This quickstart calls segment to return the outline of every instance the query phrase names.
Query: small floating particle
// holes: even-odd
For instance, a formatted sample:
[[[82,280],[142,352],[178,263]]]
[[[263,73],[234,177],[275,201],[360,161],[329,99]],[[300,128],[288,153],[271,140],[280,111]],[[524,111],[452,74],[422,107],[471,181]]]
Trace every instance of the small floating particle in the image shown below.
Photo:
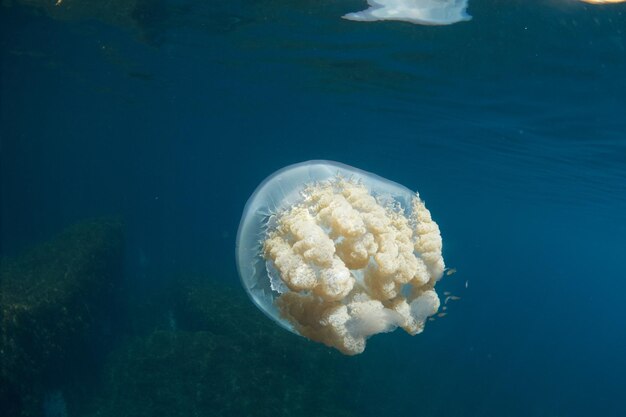
[[[439,313],[438,312],[437,317],[444,317],[448,314],[445,312],[440,312],[442,313]]]
[[[443,306],[442,309],[442,310],[446,311],[444,310],[447,310],[447,306]]]
[[[457,272],[457,269],[455,268],[450,268],[446,270],[446,276],[448,276],[452,275]]]
[[[443,291],[445,292],[443,293],[446,297],[447,296],[451,295],[451,292],[447,291]]]
[[[465,288],[468,288],[469,281],[466,281],[465,284]]]
[[[429,317],[428,320],[431,321],[435,321],[435,318],[433,317]]]
[[[461,297],[450,295],[452,296],[447,296],[444,301],[444,304],[447,304],[449,300],[450,301],[457,301],[461,299]]]

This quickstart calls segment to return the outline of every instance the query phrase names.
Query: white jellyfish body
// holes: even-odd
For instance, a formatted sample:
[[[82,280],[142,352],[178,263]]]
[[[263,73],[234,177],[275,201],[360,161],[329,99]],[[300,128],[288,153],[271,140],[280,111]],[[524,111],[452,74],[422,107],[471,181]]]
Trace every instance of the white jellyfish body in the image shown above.
[[[443,274],[442,242],[438,227],[418,194],[401,185],[364,171],[332,161],[310,161],[286,167],[273,174],[260,184],[246,204],[238,232],[236,252],[238,268],[244,288],[258,308],[283,327],[295,333],[336,348],[346,354],[362,353],[367,337],[401,327],[411,334],[421,333],[428,317],[436,313],[441,303],[433,287]]]
[[[446,25],[468,20],[472,19],[466,12],[468,4],[468,0],[368,0],[369,8],[359,12],[349,13],[343,16],[345,19],[359,21],[396,20],[425,25]]]

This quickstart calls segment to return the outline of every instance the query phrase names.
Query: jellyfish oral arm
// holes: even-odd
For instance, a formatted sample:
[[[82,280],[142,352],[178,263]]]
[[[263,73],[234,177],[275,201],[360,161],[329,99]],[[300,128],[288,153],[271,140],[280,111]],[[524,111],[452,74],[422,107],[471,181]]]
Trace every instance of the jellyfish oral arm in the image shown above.
[[[437,311],[440,301],[432,288],[443,273],[444,265],[441,254],[442,244],[438,227],[417,195],[412,196],[411,215],[407,217],[402,209],[389,203],[380,203],[365,186],[355,181],[338,178],[306,187],[301,203],[279,213],[277,227],[269,232],[263,246],[264,257],[275,267],[289,291],[279,296],[277,302],[281,315],[289,321],[300,334],[338,349],[347,355],[363,352],[367,337],[401,327],[413,335],[423,330],[425,320]],[[403,288],[411,291],[403,295]]]

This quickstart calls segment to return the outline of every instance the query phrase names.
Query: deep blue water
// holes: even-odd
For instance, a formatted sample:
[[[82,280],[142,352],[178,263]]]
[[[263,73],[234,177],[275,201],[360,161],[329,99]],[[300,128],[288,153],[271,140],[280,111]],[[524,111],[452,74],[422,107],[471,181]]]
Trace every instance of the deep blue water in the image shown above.
[[[463,296],[446,317],[428,325],[425,333],[412,338],[398,332],[372,338],[365,353],[353,359],[363,371],[369,403],[358,406],[365,415],[466,416],[626,416],[626,273],[626,5],[596,7],[572,1],[470,1],[471,21],[443,27],[425,27],[396,22],[360,23],[339,19],[343,13],[358,10],[364,1],[240,0],[220,4],[157,2],[139,19],[141,28],[119,19],[57,19],[19,7],[0,8],[1,57],[0,92],[1,253],[12,254],[83,218],[114,214],[126,219],[129,270],[144,286],[182,270],[206,271],[235,282],[234,240],[244,203],[261,180],[283,166],[310,159],[332,159],[370,171],[419,191],[442,230],[446,263],[459,271],[440,283]],[[346,399],[354,395],[352,386],[345,386]]]

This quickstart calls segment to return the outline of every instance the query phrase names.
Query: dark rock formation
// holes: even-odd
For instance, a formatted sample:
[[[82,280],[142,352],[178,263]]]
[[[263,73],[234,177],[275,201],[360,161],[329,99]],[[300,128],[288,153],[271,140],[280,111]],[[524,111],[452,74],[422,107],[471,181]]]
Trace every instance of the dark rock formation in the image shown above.
[[[120,223],[105,221],[95,221],[80,224],[70,228],[55,239],[38,247],[15,259],[2,260],[0,270],[0,415],[41,415],[44,393],[69,381],[87,371],[110,337],[112,317],[116,301],[115,294],[122,276],[124,251],[122,229]]]

